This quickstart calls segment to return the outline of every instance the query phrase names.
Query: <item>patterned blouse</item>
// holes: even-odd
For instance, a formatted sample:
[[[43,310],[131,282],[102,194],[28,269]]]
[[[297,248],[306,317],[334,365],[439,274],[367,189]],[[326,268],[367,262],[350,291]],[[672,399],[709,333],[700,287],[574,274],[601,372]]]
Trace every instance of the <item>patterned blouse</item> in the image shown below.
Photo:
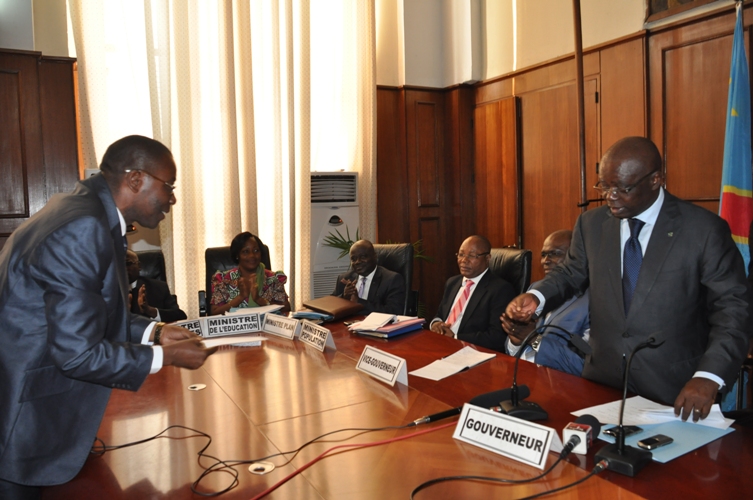
[[[270,303],[285,303],[288,298],[284,286],[287,281],[287,276],[281,271],[273,272],[266,270],[264,265],[260,262],[256,270],[259,295]],[[239,268],[236,267],[224,272],[218,270],[212,278],[211,288],[212,292],[211,305],[223,305],[229,302],[239,295],[238,281],[241,276]],[[240,304],[237,308],[260,307],[250,297]]]

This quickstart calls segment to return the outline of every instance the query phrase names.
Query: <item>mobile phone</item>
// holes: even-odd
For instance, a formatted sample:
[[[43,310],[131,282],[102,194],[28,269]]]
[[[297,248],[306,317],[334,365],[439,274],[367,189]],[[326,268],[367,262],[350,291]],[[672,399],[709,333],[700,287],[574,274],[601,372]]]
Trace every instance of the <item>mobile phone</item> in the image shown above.
[[[627,426],[623,426],[624,436],[627,437],[641,432],[644,430],[640,427],[632,425]],[[617,437],[618,426],[614,426],[603,431],[604,434],[611,436],[615,438]]]
[[[638,442],[637,445],[642,448],[648,450],[652,450],[669,444],[673,442],[672,438],[665,435],[659,434],[654,436],[644,439]]]

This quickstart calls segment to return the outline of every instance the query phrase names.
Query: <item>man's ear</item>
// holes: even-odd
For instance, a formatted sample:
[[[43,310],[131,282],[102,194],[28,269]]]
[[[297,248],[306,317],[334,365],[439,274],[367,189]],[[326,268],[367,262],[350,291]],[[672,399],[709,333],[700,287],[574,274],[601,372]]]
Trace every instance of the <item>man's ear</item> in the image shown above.
[[[143,176],[140,171],[133,170],[124,174],[123,183],[131,192],[135,194],[139,192],[143,184]]]

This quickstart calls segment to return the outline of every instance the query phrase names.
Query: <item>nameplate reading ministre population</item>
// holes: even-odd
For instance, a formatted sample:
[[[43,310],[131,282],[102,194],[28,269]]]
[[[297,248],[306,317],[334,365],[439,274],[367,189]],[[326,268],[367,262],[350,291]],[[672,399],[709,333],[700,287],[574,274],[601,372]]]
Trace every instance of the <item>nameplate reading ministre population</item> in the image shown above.
[[[406,364],[405,359],[401,358],[367,345],[364,350],[356,366],[356,369],[392,386],[397,382],[408,385]]]
[[[465,442],[543,470],[552,441],[556,434],[554,429],[468,404],[465,404],[454,433],[453,437]]]
[[[265,315],[263,331],[271,334],[289,339],[293,339],[299,335],[300,333],[301,322],[295,318],[291,318],[269,313]]]
[[[305,320],[302,322],[299,340],[313,347],[322,352],[324,351],[325,347],[329,347],[332,349],[336,349],[330,330],[327,329]]]

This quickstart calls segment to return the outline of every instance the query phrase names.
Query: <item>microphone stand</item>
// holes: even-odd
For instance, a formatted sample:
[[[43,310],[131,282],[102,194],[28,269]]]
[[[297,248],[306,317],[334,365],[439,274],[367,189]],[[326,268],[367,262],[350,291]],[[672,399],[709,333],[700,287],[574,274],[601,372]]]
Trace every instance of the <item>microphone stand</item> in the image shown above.
[[[608,464],[608,469],[628,476],[633,477],[652,460],[652,453],[649,451],[625,445],[625,439],[623,422],[624,410],[627,394],[627,390],[629,375],[629,369],[634,355],[640,350],[646,347],[654,348],[660,346],[663,342],[657,344],[652,336],[647,341],[637,345],[631,352],[626,365],[623,377],[623,397],[621,403],[619,423],[615,443],[603,447],[595,454],[595,461],[607,460]]]
[[[510,416],[529,421],[540,420],[547,420],[548,414],[541,406],[536,403],[527,401],[520,401],[518,392],[517,377],[519,360],[530,341],[535,335],[544,332],[542,337],[546,335],[546,330],[552,328],[561,330],[570,335],[568,331],[563,328],[556,325],[544,325],[535,329],[526,336],[515,356],[515,363],[512,386],[511,389],[510,400],[502,401],[500,405],[502,412]]]

